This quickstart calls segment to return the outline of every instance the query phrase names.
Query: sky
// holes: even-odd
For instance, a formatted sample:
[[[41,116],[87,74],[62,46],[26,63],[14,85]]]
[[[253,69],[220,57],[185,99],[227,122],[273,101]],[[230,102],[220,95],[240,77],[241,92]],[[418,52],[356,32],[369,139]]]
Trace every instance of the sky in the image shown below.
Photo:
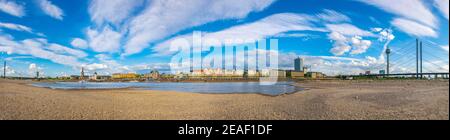
[[[89,73],[109,74],[130,72],[145,73],[151,70],[170,71],[171,58],[177,53],[169,50],[171,41],[181,38],[192,38],[193,32],[201,32],[201,36],[224,40],[230,37],[239,38],[278,39],[278,50],[279,68],[284,69],[293,69],[294,58],[305,57],[305,64],[315,71],[323,72],[329,75],[364,73],[369,70],[376,72],[384,68],[385,59],[384,51],[388,46],[393,50],[392,57],[405,60],[394,60],[399,63],[409,62],[408,50],[415,47],[415,39],[418,38],[424,42],[426,53],[430,55],[426,60],[427,70],[431,72],[449,72],[448,52],[449,0],[340,0],[336,1],[324,0],[195,0],[78,0],[74,1],[62,0],[0,0],[0,61],[6,60],[7,64],[6,72],[8,76],[34,76],[37,70],[44,76],[67,76],[79,73],[82,66]],[[413,71],[414,65],[393,64],[392,73]]]

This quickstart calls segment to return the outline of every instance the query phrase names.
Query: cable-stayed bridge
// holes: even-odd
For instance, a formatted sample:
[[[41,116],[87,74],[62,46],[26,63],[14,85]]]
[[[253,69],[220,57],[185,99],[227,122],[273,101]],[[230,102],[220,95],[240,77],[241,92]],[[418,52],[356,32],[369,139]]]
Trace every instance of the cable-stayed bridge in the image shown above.
[[[442,78],[449,79],[449,52],[444,48],[436,43],[428,40],[421,40],[417,39],[409,41],[403,43],[403,45],[392,47],[393,48],[388,47],[385,51],[385,55],[386,57],[385,62],[371,66],[366,70],[371,71],[379,71],[379,73],[375,74],[345,75],[348,76],[371,76],[394,77],[401,77],[424,78]]]

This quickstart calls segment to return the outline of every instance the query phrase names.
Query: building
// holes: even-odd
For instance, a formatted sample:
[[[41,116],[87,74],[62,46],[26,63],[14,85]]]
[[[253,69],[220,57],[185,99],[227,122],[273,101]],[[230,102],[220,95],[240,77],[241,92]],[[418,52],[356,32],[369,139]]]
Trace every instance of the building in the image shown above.
[[[160,74],[159,71],[153,70],[151,73],[151,78],[155,79],[159,79],[160,78]]]
[[[248,74],[246,75],[252,77],[256,76],[261,75],[261,73],[256,71],[257,70],[247,70],[247,73],[245,73],[245,70],[224,70],[220,68],[213,69],[211,68],[207,68],[200,70],[201,69],[195,70],[193,70],[191,74],[188,76],[193,77],[244,77],[244,74]]]
[[[301,78],[305,78],[305,73],[303,72],[299,72],[293,71],[293,73],[292,71],[290,75],[291,77],[292,78],[296,79]]]
[[[191,75],[194,76],[203,76],[203,70],[192,70],[192,71]]]
[[[380,69],[379,74],[386,74],[386,71],[385,70],[381,70]]]
[[[82,66],[81,70],[80,75],[79,79],[80,77],[80,80],[84,80],[85,78],[84,68]]]
[[[173,74],[166,74],[162,73],[160,76],[160,78],[165,79],[171,79],[175,78],[175,75]]]
[[[98,79],[98,75],[97,72],[93,72],[95,73],[88,78],[91,80],[97,80]]]
[[[371,71],[367,71],[366,70],[365,75],[370,75],[371,73]]]
[[[111,78],[111,76],[105,75],[98,75],[97,78],[97,80],[110,80]]]
[[[160,79],[161,75],[160,75],[159,71],[155,70],[152,70],[150,73],[146,74],[144,74],[144,78],[149,79],[156,79],[154,80],[159,79]]]
[[[178,79],[184,79],[189,77],[188,74],[178,73],[179,74],[175,74],[173,78]]]
[[[81,76],[75,75],[71,75],[70,78],[72,80],[78,80],[80,77]]]
[[[310,68],[306,66],[303,67],[303,72],[306,73],[310,71]]]
[[[125,73],[127,74],[119,73],[115,73],[117,74],[112,74],[112,79],[134,79],[138,78],[138,75],[135,73]]]
[[[61,80],[69,80],[72,78],[69,76],[57,76],[56,79]]]
[[[303,72],[304,71],[303,67],[304,69],[304,59],[299,57],[300,58],[296,58],[294,61],[294,65],[296,73],[297,72]]]
[[[269,74],[270,72],[270,76],[278,75],[277,76],[277,77],[282,78],[286,78],[286,71],[282,70],[270,70]]]
[[[251,77],[257,77],[261,76],[261,73],[259,71],[255,70],[248,70],[248,76]]]
[[[319,72],[309,72],[305,75],[308,77],[312,79],[320,79],[325,77],[325,75],[323,73]]]
[[[89,79],[89,77],[88,76],[84,76],[82,77],[78,75],[71,75],[70,78],[72,80],[80,80]]]

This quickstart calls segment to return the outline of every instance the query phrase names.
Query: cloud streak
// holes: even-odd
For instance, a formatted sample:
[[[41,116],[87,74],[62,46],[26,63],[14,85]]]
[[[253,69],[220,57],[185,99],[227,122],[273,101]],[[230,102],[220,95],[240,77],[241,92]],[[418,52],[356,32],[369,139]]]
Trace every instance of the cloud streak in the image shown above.
[[[72,40],[70,44],[74,47],[82,49],[86,49],[88,48],[88,44],[87,41],[84,40],[80,38],[76,38],[72,39]]]
[[[336,11],[328,9],[324,9],[323,12],[324,13],[317,14],[317,17],[325,21],[326,22],[338,23],[345,22],[351,22],[351,19],[347,16]]]
[[[119,33],[115,31],[109,26],[106,26],[102,28],[104,29],[99,31],[95,29],[88,29],[87,32],[88,39],[89,43],[89,47],[93,50],[97,52],[106,52],[110,53],[119,52],[120,50],[120,46],[121,42],[120,42],[122,35]]]
[[[23,25],[11,23],[6,23],[0,22],[0,28],[5,28],[18,31],[22,31],[32,33],[32,29],[29,27]]]
[[[396,18],[390,23],[392,24],[401,30],[405,31],[408,34],[414,36],[424,36],[433,37],[437,37],[438,35],[436,32],[436,31],[429,27],[413,21],[411,20],[406,19],[402,18]]]
[[[181,30],[219,20],[228,19],[240,19],[246,17],[251,12],[263,10],[273,2],[273,0],[248,0],[244,1],[236,0],[218,0],[214,1],[196,0],[188,0],[189,5],[183,4],[187,1],[169,0],[157,0],[151,2],[148,8],[142,12],[142,14],[135,17],[129,24],[129,36],[125,46],[124,55],[129,55],[137,53],[148,46],[150,42],[158,41]],[[202,8],[207,7],[209,8]]]
[[[59,20],[63,20],[64,13],[62,9],[61,9],[57,6],[52,3],[51,1],[47,0],[39,0],[38,3],[39,6],[44,13],[54,18]]]
[[[13,1],[9,0],[0,0],[0,11],[2,11],[13,16],[20,17],[26,16],[25,15],[25,10],[24,6]]]
[[[115,25],[119,25],[121,23],[133,13],[138,7],[143,5],[145,1],[143,0],[91,0],[89,4],[89,6],[88,11],[91,17],[91,20],[95,22],[98,25],[102,25],[105,23],[111,23]]]
[[[439,9],[443,16],[449,20],[449,0],[435,0],[434,2],[434,6]]]
[[[2,28],[6,28],[6,29],[18,31],[30,33],[38,36],[42,37],[46,36],[42,33],[35,33],[32,28],[31,28],[27,26],[22,25],[13,23],[6,23],[0,22],[0,29]]]
[[[396,0],[395,2],[390,0],[358,0],[365,3],[371,5],[375,6],[389,13],[391,13],[398,16],[390,23],[395,26],[399,29],[408,34],[413,36],[426,37],[436,37],[438,36],[435,30],[438,28],[439,24],[436,18],[424,2],[420,0]],[[445,6],[440,5],[446,2],[436,1],[436,5],[441,9],[445,9]],[[447,16],[448,14],[448,0],[447,1]]]
[[[257,12],[262,10],[272,4],[275,0],[248,0],[244,1],[236,0],[217,0],[213,1],[203,0],[189,0],[185,1],[171,0],[152,0],[154,1],[140,0],[136,1],[120,0],[107,1],[93,0],[89,6],[89,11],[92,21],[99,25],[92,30],[98,30],[98,36],[106,36],[101,34],[106,33],[117,32],[120,36],[120,42],[123,52],[123,56],[133,55],[140,52],[152,43],[162,40],[182,30],[220,20],[235,19],[242,19],[252,12]],[[116,26],[111,32],[100,32],[108,22]],[[131,16],[135,12],[140,14]],[[100,48],[101,52],[107,51]],[[141,11],[136,11],[136,9],[142,9]],[[108,42],[113,41],[111,38]],[[119,6],[121,10],[117,10]],[[98,49],[98,47],[93,47]]]
[[[8,54],[27,55],[42,59],[49,60],[55,63],[64,65],[69,66],[78,67],[82,65],[79,59],[87,56],[87,54],[81,51],[62,46],[57,44],[51,43],[47,43],[47,40],[38,38],[34,39],[27,39],[19,41],[12,40],[13,38],[0,35],[0,52],[5,52]]]
[[[432,13],[428,7],[420,0],[394,0],[396,1],[388,0],[360,0],[360,1],[377,7],[385,11],[414,21],[419,22],[422,24],[424,24],[433,28],[436,28],[438,25],[436,18]]]
[[[250,43],[254,42],[259,39],[264,39],[268,37],[275,36],[282,33],[289,31],[326,31],[325,29],[321,28],[315,26],[312,22],[317,20],[316,18],[311,16],[302,14],[283,13],[281,14],[276,14],[265,18],[255,22],[236,26],[219,31],[210,33],[205,33],[201,36],[206,39],[214,39],[219,40],[221,44],[225,44],[225,41],[229,39],[239,39],[243,41],[242,43]],[[155,53],[155,55],[170,55],[175,52],[170,52],[170,43],[175,40],[182,38],[189,40],[192,42],[192,38],[191,34],[181,35],[181,36],[170,39],[161,43],[157,45],[152,49]],[[215,45],[221,45],[219,44],[212,44]],[[245,42],[247,41],[253,41],[251,42]]]

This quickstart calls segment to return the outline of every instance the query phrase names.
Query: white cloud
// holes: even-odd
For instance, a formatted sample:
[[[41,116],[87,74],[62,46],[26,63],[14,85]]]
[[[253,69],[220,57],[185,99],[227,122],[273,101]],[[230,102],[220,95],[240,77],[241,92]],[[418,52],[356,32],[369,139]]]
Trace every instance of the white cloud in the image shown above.
[[[437,9],[438,8],[445,18],[447,18],[448,21],[449,19],[449,0],[435,0],[434,5]]]
[[[26,26],[18,24],[10,23],[4,23],[0,22],[0,28],[5,28],[18,31],[22,31],[32,33],[32,29]]]
[[[28,56],[13,56],[5,58],[6,61],[14,61],[22,59],[31,59],[34,57]],[[27,63],[26,61],[25,63]]]
[[[36,71],[37,67],[35,63],[33,63],[29,65],[29,71]]]
[[[133,18],[128,25],[129,35],[125,44],[125,51],[124,55],[129,55],[137,53],[141,51],[149,45],[149,43],[163,39],[180,31],[188,28],[219,20],[228,19],[240,19],[245,17],[250,13],[256,11],[260,11],[272,4],[275,0],[248,0],[244,1],[240,0],[217,0],[213,1],[203,0],[191,0],[187,1],[171,0],[156,0],[150,2],[147,8],[139,15]]]
[[[112,57],[106,54],[97,54],[99,55],[95,55],[95,57],[98,61],[98,63],[94,63],[86,65],[83,65],[83,67],[86,67],[88,71],[94,72],[93,71],[100,73],[98,74],[106,74],[121,73],[134,72],[128,66],[124,66],[111,58]]]
[[[322,37],[319,35],[304,33],[290,33],[284,32],[286,33],[281,33],[273,36],[273,37],[286,38],[299,38],[303,41],[307,41],[311,39],[315,39],[320,38]]]
[[[387,41],[389,41],[395,39],[395,36],[391,33],[394,32],[390,29],[382,29],[377,32],[379,32],[379,36],[378,40],[382,42]]]
[[[307,30],[312,31],[325,31],[324,29],[318,28],[314,26],[311,22],[318,20],[315,18],[307,15],[286,13],[280,14],[275,14],[255,22],[236,26],[216,32],[210,33],[206,33],[202,34],[204,39],[215,39],[219,40],[223,45],[225,40],[230,39],[240,39],[244,41],[243,43],[252,43],[250,42],[244,42],[247,41],[254,41],[258,39],[264,39],[271,36],[275,36],[281,33],[289,31],[303,31]],[[170,52],[169,48],[171,42],[177,39],[182,38],[192,41],[192,34],[186,34],[165,41],[155,46],[153,50],[156,54],[154,55],[169,55],[175,52]]]
[[[75,38],[71,41],[71,45],[74,47],[82,49],[87,49],[88,47],[88,43],[84,40],[80,38]]]
[[[177,0],[159,0],[149,1],[139,0],[135,1],[121,0],[111,0],[107,1],[97,0],[92,0],[89,4],[89,13],[92,19],[97,25],[90,28],[87,30],[89,46],[96,52],[115,52],[124,51],[123,56],[135,54],[140,52],[151,44],[161,40],[182,30],[218,20],[227,19],[240,19],[246,17],[249,13],[263,10],[276,0],[249,0],[245,1],[233,0],[218,0],[214,1],[202,0],[191,0],[181,2]],[[133,13],[139,13],[135,16],[131,16]],[[112,25],[114,28],[109,27]],[[142,9],[142,11],[136,11]]]
[[[363,30],[355,26],[350,24],[345,23],[343,24],[326,24],[325,26],[332,32],[338,32],[344,35],[349,36],[375,36],[374,34],[368,31]]]
[[[367,62],[371,64],[378,63],[377,59],[374,57],[370,56],[366,56],[366,60],[369,61]]]
[[[402,18],[396,18],[390,23],[392,24],[401,30],[405,32],[410,35],[416,36],[429,37],[437,37],[438,35],[433,29],[429,27],[414,21]]]
[[[43,33],[35,33],[36,35],[41,37],[45,37],[47,36]]]
[[[86,54],[83,52],[74,50],[60,45],[54,44],[48,44],[46,39],[27,39],[20,41],[16,41],[9,37],[0,36],[0,52],[5,52],[9,55],[12,54],[25,55],[29,55],[38,58],[49,60],[55,63],[69,66],[78,67],[83,64],[78,59]]]
[[[313,35],[302,33],[281,33],[274,36],[275,37],[308,37]]]
[[[43,37],[46,35],[42,33],[35,33],[32,28],[22,25],[13,23],[6,23],[0,22],[0,29],[3,28],[4,28],[17,31],[27,32],[38,36]]]
[[[362,37],[358,36],[355,36],[351,38],[351,43],[353,47],[353,48],[350,53],[351,54],[360,54],[365,53],[367,49],[371,46],[372,42],[368,40],[363,40]]]
[[[333,10],[326,9],[322,11],[324,12],[323,13],[317,14],[317,17],[327,22],[339,23],[340,22],[351,22],[351,19],[347,16],[338,12]]]
[[[104,30],[99,31],[92,29],[88,29],[87,34],[89,43],[89,47],[93,50],[97,52],[116,52],[120,51],[120,44],[121,34],[117,32],[116,32],[108,26],[106,26],[102,29]]]
[[[2,11],[9,14],[17,17],[21,17],[25,16],[25,10],[24,6],[13,1],[9,0],[0,0],[0,11]]]
[[[339,56],[343,55],[351,49],[351,46],[347,45],[349,44],[345,44],[343,43],[339,42],[334,44],[332,50],[331,48],[330,52],[337,56]]]
[[[446,51],[449,52],[449,45],[443,45],[445,46],[441,46],[441,50],[442,49]]]
[[[317,58],[330,60],[343,61],[360,61],[360,59],[347,57],[343,57],[331,56],[306,56],[312,58]]]
[[[361,37],[376,37],[376,35],[371,32],[363,30],[353,25],[347,23],[339,24],[325,24],[326,29],[316,27],[313,23],[320,21],[318,17],[301,14],[282,13],[284,14],[276,14],[255,22],[236,26],[213,33],[205,33],[201,36],[205,39],[208,38],[217,39],[221,41],[228,39],[241,39],[243,40],[250,39],[249,41],[257,39],[264,39],[271,36],[277,36],[289,31],[303,31],[307,30],[312,31],[331,32],[328,37],[333,41],[333,48],[329,51],[336,55],[343,55],[348,52],[351,54],[360,54],[365,53],[367,49],[371,46],[372,42],[368,40],[365,40]],[[171,42],[177,39],[182,38],[192,41],[191,35],[185,34],[168,40],[157,45],[153,49],[156,55],[169,55],[173,53],[169,48]],[[242,42],[246,44],[251,42]]]
[[[438,24],[436,19],[435,17],[426,5],[420,0],[394,0],[396,1],[388,0],[358,0],[360,1],[377,7],[387,12],[406,18],[410,20],[413,20],[422,24],[424,24],[433,28],[437,28]],[[447,4],[448,6],[448,2],[447,0]]]
[[[95,22],[96,24],[101,25],[106,22],[108,23],[112,23],[115,25],[117,25],[124,21],[125,19],[129,17],[131,13],[135,11],[138,7],[143,5],[144,4],[144,0],[92,0],[89,4],[89,13],[91,17],[91,20]]]
[[[374,33],[378,33],[378,41],[380,42],[384,42],[383,48],[381,52],[380,53],[379,57],[377,61],[382,63],[385,62],[385,52],[387,48],[391,41],[395,39],[395,37],[393,33],[393,30],[389,29],[377,28],[372,28],[372,30]]]
[[[408,34],[413,36],[426,37],[436,37],[438,36],[435,30],[438,28],[438,22],[436,18],[424,2],[420,0],[396,0],[395,2],[390,0],[359,0],[368,4],[373,5],[387,12],[397,15],[391,23],[393,25],[402,31]],[[448,0],[435,0],[435,6],[443,12],[444,17],[446,13],[447,20],[448,18]]]
[[[337,56],[345,55],[344,54],[349,51],[350,51],[351,47],[347,42],[347,37],[338,32],[331,32],[328,36],[328,38],[334,41],[332,49],[331,48],[330,52]]]
[[[4,67],[6,68],[6,76],[15,76],[17,73],[14,69],[9,66]],[[3,66],[0,70],[0,74],[2,77],[4,72],[2,71],[4,71]]]
[[[281,13],[283,14],[278,14],[272,15],[263,19],[252,23],[235,26],[224,30],[212,33],[207,33],[204,38],[210,38],[217,39],[223,41],[227,39],[262,39],[282,33],[289,31],[325,31],[324,29],[316,27],[310,22],[316,20],[315,18],[307,15],[295,14],[285,13]],[[243,42],[246,43],[251,43],[249,42]]]
[[[79,58],[83,58],[88,56],[85,52],[78,50],[70,48],[57,44],[51,44],[45,49],[51,50],[53,52],[61,54],[71,55]]]
[[[103,70],[108,68],[108,66],[104,64],[92,63],[94,64],[85,65],[83,66],[86,70],[91,71],[96,71]]]
[[[344,55],[345,53],[350,52],[350,54],[361,54],[366,52],[367,50],[371,46],[372,42],[368,40],[365,40],[361,37],[372,37],[376,36],[372,33],[368,31],[363,30],[353,25],[344,23],[346,24],[327,24],[325,25],[331,32],[328,36],[329,39],[333,41],[333,46],[330,52],[335,55],[338,56]]]
[[[379,32],[383,30],[383,28],[375,27],[377,28],[371,28],[371,31],[374,32]]]
[[[36,77],[36,75],[38,71],[40,76],[39,77],[46,75],[45,74],[43,70],[45,69],[41,67],[39,67],[36,63],[32,63],[28,65],[28,71],[24,73],[28,74],[28,76],[32,77]]]
[[[37,64],[33,63],[31,63],[30,65],[29,63],[28,70],[28,75],[31,76],[36,76],[36,72],[40,72],[40,75],[44,74],[42,72],[43,68],[39,67]]]
[[[98,60],[103,61],[111,59],[111,57],[106,54],[98,54],[94,56],[96,57],[94,58],[100,59]]]
[[[63,20],[64,13],[63,10],[58,7],[51,2],[52,1],[46,0],[39,0],[38,3],[39,7],[43,10],[44,13],[54,18],[59,20]]]

